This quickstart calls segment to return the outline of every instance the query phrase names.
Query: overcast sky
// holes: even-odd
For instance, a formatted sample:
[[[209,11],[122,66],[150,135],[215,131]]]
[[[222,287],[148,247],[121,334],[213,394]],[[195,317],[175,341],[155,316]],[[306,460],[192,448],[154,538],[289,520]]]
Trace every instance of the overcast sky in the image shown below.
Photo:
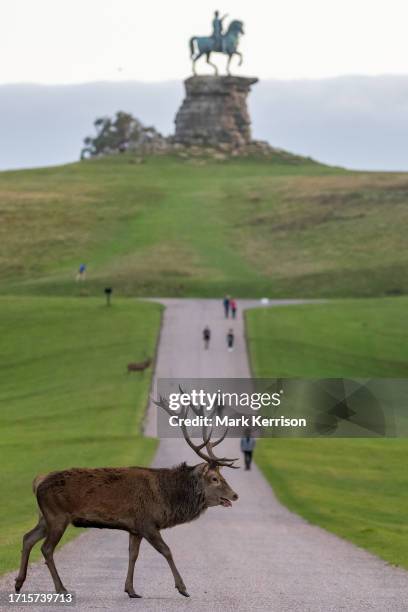
[[[240,43],[246,59],[240,72],[266,78],[294,79],[301,78],[321,78],[348,74],[407,74],[407,54],[408,0],[224,0],[220,2],[205,0],[148,0],[142,3],[135,0],[1,0],[0,39],[0,83],[34,82],[51,84],[111,80],[138,80],[155,81],[184,78],[191,71],[187,46],[190,35],[209,35],[213,10],[218,9],[244,21],[246,34]]]

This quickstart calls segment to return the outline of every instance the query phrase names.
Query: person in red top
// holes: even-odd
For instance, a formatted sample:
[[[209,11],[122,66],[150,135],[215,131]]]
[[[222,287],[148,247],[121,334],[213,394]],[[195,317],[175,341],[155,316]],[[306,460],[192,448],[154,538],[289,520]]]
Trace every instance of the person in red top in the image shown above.
[[[237,308],[237,303],[235,299],[230,299],[230,307],[232,315],[233,320],[234,319],[236,318]]]

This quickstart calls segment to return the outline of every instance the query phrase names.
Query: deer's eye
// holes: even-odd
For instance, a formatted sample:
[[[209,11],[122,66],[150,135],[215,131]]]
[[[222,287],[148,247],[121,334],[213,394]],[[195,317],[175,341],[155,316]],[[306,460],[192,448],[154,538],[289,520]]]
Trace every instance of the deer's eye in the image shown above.
[[[217,483],[218,483],[218,479],[215,477],[213,477],[212,480],[212,482]]]

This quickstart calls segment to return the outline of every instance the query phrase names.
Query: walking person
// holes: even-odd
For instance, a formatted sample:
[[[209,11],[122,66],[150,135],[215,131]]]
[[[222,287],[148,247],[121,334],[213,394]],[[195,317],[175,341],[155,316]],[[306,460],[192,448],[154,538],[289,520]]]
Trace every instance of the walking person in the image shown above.
[[[234,319],[236,318],[237,308],[237,303],[235,299],[230,299],[230,307],[233,320]]]
[[[79,269],[76,278],[77,281],[84,281],[86,278],[86,264],[82,263],[81,263],[79,267]]]
[[[211,336],[211,332],[209,326],[208,328],[208,324],[204,329],[203,331],[204,349],[208,350],[210,341]]]
[[[232,352],[234,347],[234,340],[235,340],[233,331],[234,330],[230,329],[229,330],[226,337],[228,350],[230,352]]]
[[[225,315],[225,319],[229,317],[230,303],[230,296],[228,295],[226,295],[223,301],[224,311]]]
[[[252,457],[256,442],[254,438],[252,438],[249,428],[245,433],[245,434],[241,439],[240,445],[242,453],[244,454],[245,470],[251,470]]]

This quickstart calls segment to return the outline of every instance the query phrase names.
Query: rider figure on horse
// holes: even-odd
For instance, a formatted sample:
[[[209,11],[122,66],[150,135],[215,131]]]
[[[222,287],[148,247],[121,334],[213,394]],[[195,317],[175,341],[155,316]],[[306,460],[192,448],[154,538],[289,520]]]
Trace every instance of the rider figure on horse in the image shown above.
[[[213,32],[212,36],[214,39],[215,46],[214,51],[223,52],[223,20],[227,17],[227,13],[221,17],[219,17],[219,11],[215,11],[213,20],[212,24],[213,28]]]
[[[237,49],[240,36],[244,34],[244,25],[242,21],[233,19],[224,33],[223,21],[226,19],[227,15],[220,17],[219,11],[215,11],[212,23],[212,34],[209,36],[194,36],[190,38],[189,43],[190,54],[193,66],[193,74],[196,74],[195,66],[198,59],[205,55],[207,59],[207,63],[213,68],[216,75],[218,74],[217,66],[210,61],[211,54],[215,52],[222,53],[228,56],[227,70],[227,74],[230,75],[230,64],[233,56],[238,56],[240,59],[240,66],[242,62],[242,55]]]

